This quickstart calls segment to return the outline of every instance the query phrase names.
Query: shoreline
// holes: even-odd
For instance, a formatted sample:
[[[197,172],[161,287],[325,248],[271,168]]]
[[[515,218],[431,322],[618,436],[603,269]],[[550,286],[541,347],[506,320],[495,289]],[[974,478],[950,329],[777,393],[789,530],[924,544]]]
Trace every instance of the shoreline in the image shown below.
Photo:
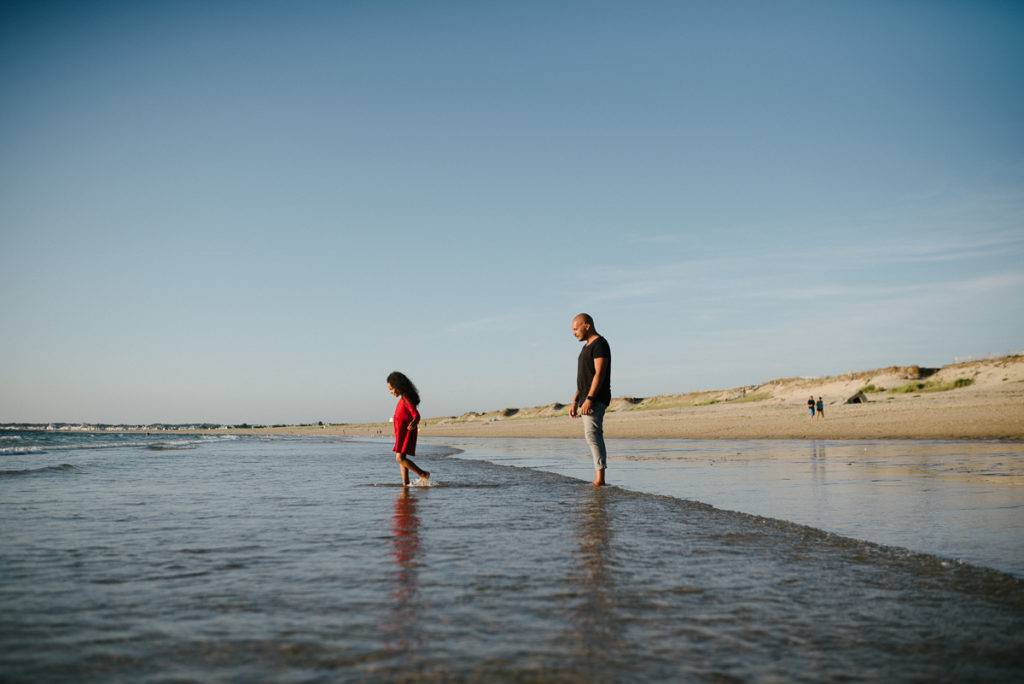
[[[960,440],[1024,440],[1024,355],[1011,356],[952,364],[939,368],[899,366],[821,378],[784,378],[750,386],[643,398],[614,397],[603,421],[606,439],[810,439],[843,440],[879,439]],[[421,435],[430,437],[581,438],[583,425],[568,416],[566,405],[557,403],[425,419],[421,423]],[[389,437],[393,430],[388,422],[272,427],[243,430],[211,430],[215,433],[357,436]],[[805,402],[810,395],[823,397],[826,407],[824,417],[808,417]],[[864,402],[847,403],[853,396]]]
[[[913,425],[912,421],[902,425],[879,425],[875,419],[851,425],[838,423],[797,426],[787,421],[758,426],[767,419],[751,421],[749,416],[735,416],[733,421],[723,416],[693,418],[684,414],[651,416],[635,421],[633,416],[605,416],[605,438],[612,439],[656,440],[662,439],[727,440],[831,440],[839,441],[885,440],[997,441],[1024,442],[1024,409],[994,421],[975,421],[961,414],[939,416],[941,423],[958,423],[957,427],[934,425]],[[582,424],[569,418],[543,418],[465,426],[423,425],[420,433],[423,437],[440,438],[448,437],[544,439],[582,439]],[[184,429],[181,433],[300,436],[391,437],[392,429],[390,423],[367,423],[319,428],[292,426],[285,427],[194,431]],[[868,419],[873,416],[859,416]]]
[[[605,436],[610,439],[789,440],[866,440],[885,439],[934,440],[999,440],[1024,441],[1024,354],[952,364],[939,368],[897,366],[820,378],[783,378],[749,386],[647,397],[620,396],[612,399],[604,420]],[[569,417],[565,404],[553,403],[540,406],[465,413],[460,416],[424,417],[419,427],[424,437],[525,438],[582,438],[582,424]],[[391,438],[392,426],[387,421],[360,423],[337,423],[265,426],[233,425],[114,425],[113,430],[127,433],[162,432],[186,434],[311,435]],[[825,417],[808,417],[806,403],[809,396],[824,398]],[[420,409],[429,412],[429,403]]]
[[[638,410],[609,412],[605,419],[605,437],[611,439],[689,439],[712,440],[761,439],[795,440],[800,439],[838,440],[887,439],[984,440],[1024,441],[1024,398],[966,392],[958,397],[928,396],[901,398],[883,402],[828,407],[824,418],[810,418],[797,406],[786,403],[758,405],[754,403],[642,411]],[[444,418],[424,419],[420,435],[427,437],[530,438],[582,438],[582,423],[565,415],[544,417],[496,417],[472,421],[454,421]],[[203,431],[210,434],[231,434],[377,437],[390,438],[393,429],[388,422],[339,425],[276,427]]]

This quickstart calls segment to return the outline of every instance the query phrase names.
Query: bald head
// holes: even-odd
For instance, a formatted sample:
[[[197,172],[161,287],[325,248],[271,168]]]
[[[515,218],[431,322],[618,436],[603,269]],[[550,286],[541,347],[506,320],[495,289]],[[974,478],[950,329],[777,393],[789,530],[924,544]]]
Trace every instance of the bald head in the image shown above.
[[[580,341],[587,340],[596,334],[593,317],[586,313],[578,313],[572,320],[572,332],[575,338]]]
[[[574,321],[579,320],[591,326],[594,326],[594,321],[591,315],[587,313],[578,313],[573,319]]]

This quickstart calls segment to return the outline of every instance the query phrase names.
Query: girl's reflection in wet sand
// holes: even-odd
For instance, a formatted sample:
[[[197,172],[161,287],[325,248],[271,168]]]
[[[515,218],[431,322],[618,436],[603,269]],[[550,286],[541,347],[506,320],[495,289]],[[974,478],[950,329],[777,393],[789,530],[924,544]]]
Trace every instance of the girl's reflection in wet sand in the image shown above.
[[[402,654],[412,654],[419,648],[421,636],[417,626],[418,568],[418,556],[420,548],[419,530],[420,520],[416,513],[416,498],[407,487],[402,487],[395,500],[392,521],[392,557],[396,566],[394,586],[391,593],[394,603],[391,618],[386,626],[386,632],[390,648]]]
[[[396,592],[396,598],[415,595],[415,563],[419,545],[419,519],[416,513],[416,499],[411,494],[408,487],[403,487],[396,498],[392,523],[392,529],[393,557],[399,569],[399,583],[400,587]]]

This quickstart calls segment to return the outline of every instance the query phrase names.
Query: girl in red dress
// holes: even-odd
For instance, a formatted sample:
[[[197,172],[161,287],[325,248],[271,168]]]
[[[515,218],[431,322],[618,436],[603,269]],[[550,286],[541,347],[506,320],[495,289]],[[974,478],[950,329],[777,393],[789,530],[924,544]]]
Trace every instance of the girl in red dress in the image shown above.
[[[399,398],[393,417],[395,440],[393,450],[401,470],[403,485],[409,485],[409,470],[411,470],[424,480],[429,480],[430,473],[418,467],[408,456],[415,455],[418,423],[421,418],[416,406],[420,403],[418,391],[409,378],[400,372],[395,371],[387,376],[387,386],[390,393]]]

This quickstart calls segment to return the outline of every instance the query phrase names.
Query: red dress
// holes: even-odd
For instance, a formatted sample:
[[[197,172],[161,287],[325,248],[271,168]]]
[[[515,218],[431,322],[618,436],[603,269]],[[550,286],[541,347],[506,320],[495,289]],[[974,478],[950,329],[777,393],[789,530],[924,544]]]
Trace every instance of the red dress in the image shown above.
[[[406,398],[401,396],[396,406],[393,418],[393,425],[395,437],[393,452],[411,456],[415,454],[415,450],[418,430],[410,431],[407,427],[411,421],[420,419],[420,415],[416,407]]]

